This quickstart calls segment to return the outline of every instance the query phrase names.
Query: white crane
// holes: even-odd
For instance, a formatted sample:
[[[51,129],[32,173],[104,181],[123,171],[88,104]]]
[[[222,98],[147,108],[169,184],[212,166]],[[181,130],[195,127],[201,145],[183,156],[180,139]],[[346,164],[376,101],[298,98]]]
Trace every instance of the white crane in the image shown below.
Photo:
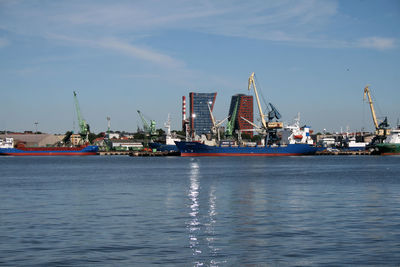
[[[226,118],[220,121],[216,121],[214,116],[211,110],[210,103],[207,103],[210,114],[210,115],[212,122],[211,132],[214,134],[217,134],[218,142],[220,139],[220,132],[219,130],[222,123],[226,121],[229,117]]]

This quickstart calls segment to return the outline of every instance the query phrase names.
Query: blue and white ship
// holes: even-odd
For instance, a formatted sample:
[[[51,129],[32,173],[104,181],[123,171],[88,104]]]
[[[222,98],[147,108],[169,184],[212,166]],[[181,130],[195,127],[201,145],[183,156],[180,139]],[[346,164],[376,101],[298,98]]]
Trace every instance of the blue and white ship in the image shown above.
[[[166,124],[165,122],[164,126],[167,130],[166,134],[166,138],[165,143],[155,142],[150,142],[149,145],[152,149],[156,149],[157,151],[168,152],[179,152],[179,151],[175,143],[175,141],[180,141],[180,139],[173,137],[171,131],[170,115],[168,113],[168,118]]]

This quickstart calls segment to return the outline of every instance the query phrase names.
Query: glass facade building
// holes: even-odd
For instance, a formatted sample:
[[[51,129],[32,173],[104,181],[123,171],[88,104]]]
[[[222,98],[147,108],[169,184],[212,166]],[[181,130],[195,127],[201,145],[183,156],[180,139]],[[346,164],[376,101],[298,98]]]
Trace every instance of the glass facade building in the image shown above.
[[[208,106],[209,104],[212,112],[214,105],[217,93],[198,93],[192,92],[189,94],[190,102],[190,115],[189,122],[190,128],[192,135],[197,134],[195,135],[207,134],[211,132],[212,124],[212,120]]]
[[[253,96],[251,95],[238,94],[233,96],[232,95],[229,113],[230,118],[233,114],[236,104],[237,100],[239,102],[236,115],[236,119],[234,125],[234,130],[246,130],[253,129],[253,126],[241,118],[245,118],[249,121],[253,122]],[[243,133],[249,134],[252,138],[254,133],[253,131],[252,131],[246,131]]]

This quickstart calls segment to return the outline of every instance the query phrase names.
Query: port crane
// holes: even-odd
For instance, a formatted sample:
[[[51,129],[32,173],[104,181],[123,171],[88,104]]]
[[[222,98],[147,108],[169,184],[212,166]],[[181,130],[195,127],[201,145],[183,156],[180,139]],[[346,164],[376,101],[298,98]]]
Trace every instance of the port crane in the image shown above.
[[[213,114],[209,103],[207,103],[210,114],[211,119],[212,121],[212,125],[211,130],[212,134],[216,134],[219,142],[220,139],[220,127],[222,124],[222,123],[226,121],[229,117],[226,118],[222,120],[217,122]]]
[[[155,136],[157,135],[156,128],[156,124],[155,120],[150,120],[150,123],[147,122],[140,110],[137,110],[138,113],[142,121],[143,125],[143,129],[145,133],[146,134],[151,136]]]
[[[77,96],[77,94],[74,90],[73,92],[74,96],[74,100],[77,114],[79,126],[79,132],[82,137],[84,137],[86,144],[89,140],[89,138],[88,138],[90,131],[90,127],[88,123],[84,119],[81,113],[79,104]]]
[[[368,84],[364,89],[364,98],[363,96],[364,102],[368,96],[368,101],[371,111],[373,122],[374,124],[376,137],[374,138],[373,142],[377,140],[381,144],[385,138],[386,139],[386,135],[390,135],[390,131],[388,122],[387,121],[387,117],[381,122],[378,125],[378,122],[375,111],[371,95],[369,88]]]
[[[242,117],[244,120],[254,126],[259,134],[266,136],[266,143],[271,144],[278,140],[277,129],[283,128],[283,122],[273,121],[271,120],[275,119],[280,120],[281,116],[277,109],[269,102],[270,109],[267,115],[263,113],[259,97],[256,86],[255,79],[255,73],[253,72],[248,80],[248,90],[250,91],[252,86],[253,87],[256,99],[259,112],[260,118],[262,124],[261,127],[246,119]],[[266,117],[268,118],[268,122],[266,121]]]

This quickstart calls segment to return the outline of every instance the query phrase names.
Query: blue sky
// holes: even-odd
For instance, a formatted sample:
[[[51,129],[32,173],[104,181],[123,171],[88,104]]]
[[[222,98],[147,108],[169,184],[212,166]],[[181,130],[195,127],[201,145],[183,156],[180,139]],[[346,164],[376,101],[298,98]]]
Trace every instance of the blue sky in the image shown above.
[[[283,116],[283,121],[290,122],[300,112],[302,122],[312,126],[314,130],[339,131],[341,127],[356,130],[373,128],[370,111],[362,99],[363,87],[369,84],[377,103],[379,116],[387,116],[393,126],[400,116],[400,42],[400,1],[311,1],[233,1],[186,1],[180,0],[158,1],[34,1],[0,0],[0,90],[2,102],[0,109],[0,130],[34,130],[34,122],[39,122],[38,129],[45,132],[62,133],[73,128],[73,121],[77,126],[72,91],[77,91],[83,115],[94,132],[106,131],[107,125],[106,117],[110,115],[112,129],[134,131],[140,123],[136,110],[141,110],[148,118],[155,119],[160,127],[171,113],[173,128],[178,129],[181,123],[181,97],[192,92],[218,92],[214,109],[216,118],[222,119],[227,116],[231,94],[247,93],[247,81],[252,71],[256,73],[258,85],[267,102],[272,102]]]

